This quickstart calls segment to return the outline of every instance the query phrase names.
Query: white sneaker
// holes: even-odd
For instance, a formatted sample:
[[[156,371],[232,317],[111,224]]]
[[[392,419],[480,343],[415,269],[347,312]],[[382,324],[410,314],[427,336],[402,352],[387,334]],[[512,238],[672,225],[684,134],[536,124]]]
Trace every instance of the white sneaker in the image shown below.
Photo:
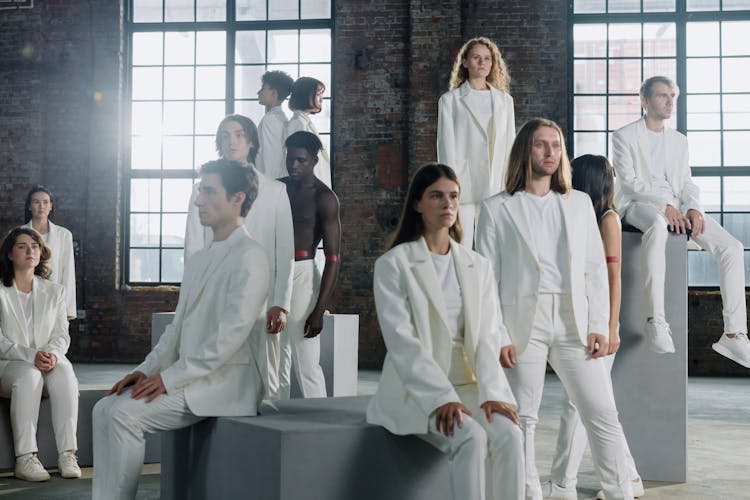
[[[666,321],[656,318],[646,321],[645,334],[649,341],[649,349],[653,352],[660,354],[669,353],[675,353],[675,348],[673,342],[669,325]]]
[[[634,498],[639,498],[643,496],[645,492],[642,481],[640,477],[632,480],[631,485],[632,483],[632,492]],[[596,498],[600,500],[606,500],[606,497],[602,489],[597,492]]]
[[[738,333],[730,339],[725,332],[718,341],[712,345],[712,349],[718,353],[732,360],[745,367],[750,368],[750,341],[746,333]]]
[[[81,471],[77,462],[77,458],[74,452],[70,451],[65,451],[58,456],[58,467],[61,477],[66,478],[81,478]]]
[[[578,498],[575,486],[571,487],[562,487],[552,481],[547,481],[542,483],[542,493],[544,499],[565,500],[577,500]]]
[[[22,480],[35,482],[46,481],[50,479],[50,476],[38,459],[36,453],[31,453],[17,458],[16,461],[14,473],[16,478]]]

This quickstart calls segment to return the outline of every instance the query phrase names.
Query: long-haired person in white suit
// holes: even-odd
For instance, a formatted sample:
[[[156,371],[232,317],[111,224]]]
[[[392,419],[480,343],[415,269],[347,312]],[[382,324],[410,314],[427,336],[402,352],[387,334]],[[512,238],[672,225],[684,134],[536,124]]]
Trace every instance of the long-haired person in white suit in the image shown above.
[[[410,185],[399,224],[388,251],[375,262],[374,294],[379,323],[388,352],[377,392],[370,402],[367,413],[368,422],[383,426],[394,434],[414,434],[450,456],[452,496],[456,500],[518,500],[524,497],[523,451],[515,400],[498,362],[501,336],[505,335],[490,264],[487,260],[460,244],[461,230],[458,213],[459,185],[454,171],[442,164],[429,164],[419,169]],[[490,467],[492,494],[485,496],[485,460],[488,454]]]
[[[314,78],[302,76],[294,82],[288,104],[293,113],[286,126],[284,140],[296,132],[301,131],[309,132],[319,136],[317,129],[313,123],[310,115],[320,113],[322,109],[325,86],[322,82]],[[324,146],[318,155],[318,162],[314,170],[315,175],[328,187],[332,188],[330,157]]]
[[[514,102],[508,92],[509,76],[508,69],[496,44],[486,37],[477,37],[466,42],[456,56],[450,80],[450,90],[441,96],[438,105],[437,153],[439,162],[452,167],[456,172],[461,185],[461,199],[460,214],[464,231],[462,243],[472,247],[479,203],[484,199],[501,191],[503,187],[505,167],[515,135]]]
[[[622,238],[620,217],[615,209],[614,198],[615,170],[604,156],[585,154],[572,161],[572,188],[589,194],[593,204],[604,248],[608,275],[610,311],[609,316],[609,346],[608,355],[602,358],[611,374],[615,356],[620,346],[619,325],[619,317],[621,306],[621,242]],[[586,433],[574,404],[568,399],[564,402],[556,450],[552,465],[550,480],[542,485],[545,498],[560,500],[577,500],[576,485],[579,468],[587,443]],[[623,445],[627,455],[628,466],[634,497],[641,497],[644,493],[643,484],[635,466],[626,441]]]
[[[32,228],[19,227],[10,231],[0,247],[0,353],[0,395],[11,400],[10,414],[16,460],[15,473],[17,478],[29,481],[45,481],[50,477],[37,457],[36,431],[41,398],[44,393],[50,400],[53,429],[59,454],[58,465],[62,478],[78,478],[81,474],[75,454],[77,447],[76,433],[78,413],[78,383],[71,364],[65,356],[70,343],[66,314],[65,291],[62,286],[49,280],[48,264],[51,253],[40,234]]]
[[[526,476],[526,499],[542,500],[542,490],[535,462],[534,436],[548,362],[553,367],[579,412],[589,440],[596,469],[607,498],[611,500],[629,500],[633,498],[631,484],[625,468],[625,453],[621,445],[623,439],[609,373],[602,359],[609,351],[609,293],[604,251],[591,200],[588,195],[571,189],[571,174],[561,129],[552,121],[539,118],[528,121],[517,134],[508,163],[506,191],[482,202],[477,232],[477,250],[492,261],[504,320],[511,341],[502,346],[500,359],[519,405],[518,410],[525,441]]]
[[[69,320],[76,318],[76,284],[74,256],[72,235],[69,230],[52,222],[54,215],[54,198],[50,190],[40,185],[31,189],[27,195],[24,210],[25,227],[30,227],[38,231],[44,239],[51,252],[51,256],[48,265],[51,272],[49,279],[64,286],[65,292],[66,315]]]

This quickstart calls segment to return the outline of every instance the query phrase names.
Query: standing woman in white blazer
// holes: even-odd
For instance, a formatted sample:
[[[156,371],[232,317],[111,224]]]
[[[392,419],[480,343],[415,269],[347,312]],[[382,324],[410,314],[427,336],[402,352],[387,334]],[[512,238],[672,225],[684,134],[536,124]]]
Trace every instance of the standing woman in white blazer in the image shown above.
[[[51,272],[49,280],[61,284],[65,289],[65,309],[68,320],[76,318],[76,281],[72,234],[69,230],[52,222],[54,215],[54,198],[51,191],[40,185],[31,189],[27,195],[24,210],[25,227],[33,228],[41,234],[52,253],[48,265]]]
[[[442,164],[428,164],[417,172],[409,188],[399,224],[389,250],[375,262],[374,294],[379,324],[388,350],[377,392],[368,406],[367,421],[384,427],[394,434],[414,434],[450,456],[452,496],[455,500],[524,499],[523,447],[514,397],[498,361],[501,336],[507,336],[503,326],[490,262],[459,243],[461,230],[458,213],[459,185],[454,171]],[[485,459],[489,453],[492,481],[485,480]],[[493,489],[492,494],[485,496],[486,483]]]
[[[508,93],[509,76],[507,67],[497,46],[489,38],[479,37],[466,42],[456,56],[450,80],[450,90],[441,96],[438,106],[437,161],[453,168],[461,184],[461,197],[460,216],[463,223],[464,232],[462,243],[472,248],[479,204],[482,200],[501,191],[504,184],[505,168],[515,136],[514,100]]]
[[[315,78],[302,76],[294,82],[288,104],[293,113],[286,126],[283,144],[289,136],[298,131],[306,131],[320,136],[310,116],[322,112],[323,96],[325,85]],[[325,146],[318,155],[318,162],[314,168],[315,175],[328,187],[332,188],[330,158]],[[284,172],[286,169],[286,163],[282,165]]]
[[[10,232],[0,247],[0,361],[0,396],[11,399],[10,414],[16,460],[15,477],[29,481],[45,481],[50,477],[37,457],[36,431],[40,404],[43,392],[49,396],[54,434],[59,455],[58,465],[63,478],[78,478],[81,474],[75,454],[77,447],[76,433],[78,412],[78,383],[71,364],[65,356],[70,343],[65,307],[65,295],[63,287],[47,279],[50,274],[47,266],[50,256],[50,251],[40,234],[31,228],[17,227]]]

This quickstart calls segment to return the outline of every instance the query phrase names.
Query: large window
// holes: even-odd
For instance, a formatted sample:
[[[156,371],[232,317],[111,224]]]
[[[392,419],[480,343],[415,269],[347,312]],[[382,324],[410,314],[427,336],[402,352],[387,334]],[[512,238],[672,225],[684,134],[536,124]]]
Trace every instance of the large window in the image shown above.
[[[265,112],[256,99],[261,75],[268,70],[281,69],[294,77],[313,76],[326,84],[323,111],[312,118],[330,152],[332,2],[324,0],[132,0],[129,4],[127,31],[128,35],[130,132],[127,136],[125,199],[124,275],[130,284],[178,283],[182,280],[185,220],[197,166],[216,157],[214,135],[219,122],[226,114],[237,113],[249,116],[257,124]]]
[[[750,0],[576,0],[572,3],[571,30],[573,45],[571,95],[572,150],[576,156],[587,153],[602,154],[611,158],[611,136],[614,131],[642,115],[637,89],[645,78],[659,74],[673,78],[682,90],[670,126],[687,134],[693,179],[700,188],[703,208],[745,245],[746,283],[750,280],[750,156],[743,153],[743,145],[750,142]],[[719,282],[718,268],[710,255],[702,251],[692,251],[689,255],[689,282],[691,286],[717,286]]]

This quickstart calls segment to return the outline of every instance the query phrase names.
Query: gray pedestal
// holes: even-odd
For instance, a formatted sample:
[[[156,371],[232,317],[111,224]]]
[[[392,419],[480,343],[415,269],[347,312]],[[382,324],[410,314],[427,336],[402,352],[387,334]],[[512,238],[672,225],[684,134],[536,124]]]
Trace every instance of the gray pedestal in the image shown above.
[[[646,296],[644,288],[641,254],[641,233],[624,231],[622,245],[622,307],[620,317],[622,345],[614,364],[613,373],[614,392],[621,421],[633,456],[642,478],[646,480],[677,482],[685,482],[687,473],[687,260],[686,237],[677,235],[670,235],[667,242],[666,293],[666,318],[671,327],[676,354],[657,354],[650,352],[643,332],[646,319]]]

